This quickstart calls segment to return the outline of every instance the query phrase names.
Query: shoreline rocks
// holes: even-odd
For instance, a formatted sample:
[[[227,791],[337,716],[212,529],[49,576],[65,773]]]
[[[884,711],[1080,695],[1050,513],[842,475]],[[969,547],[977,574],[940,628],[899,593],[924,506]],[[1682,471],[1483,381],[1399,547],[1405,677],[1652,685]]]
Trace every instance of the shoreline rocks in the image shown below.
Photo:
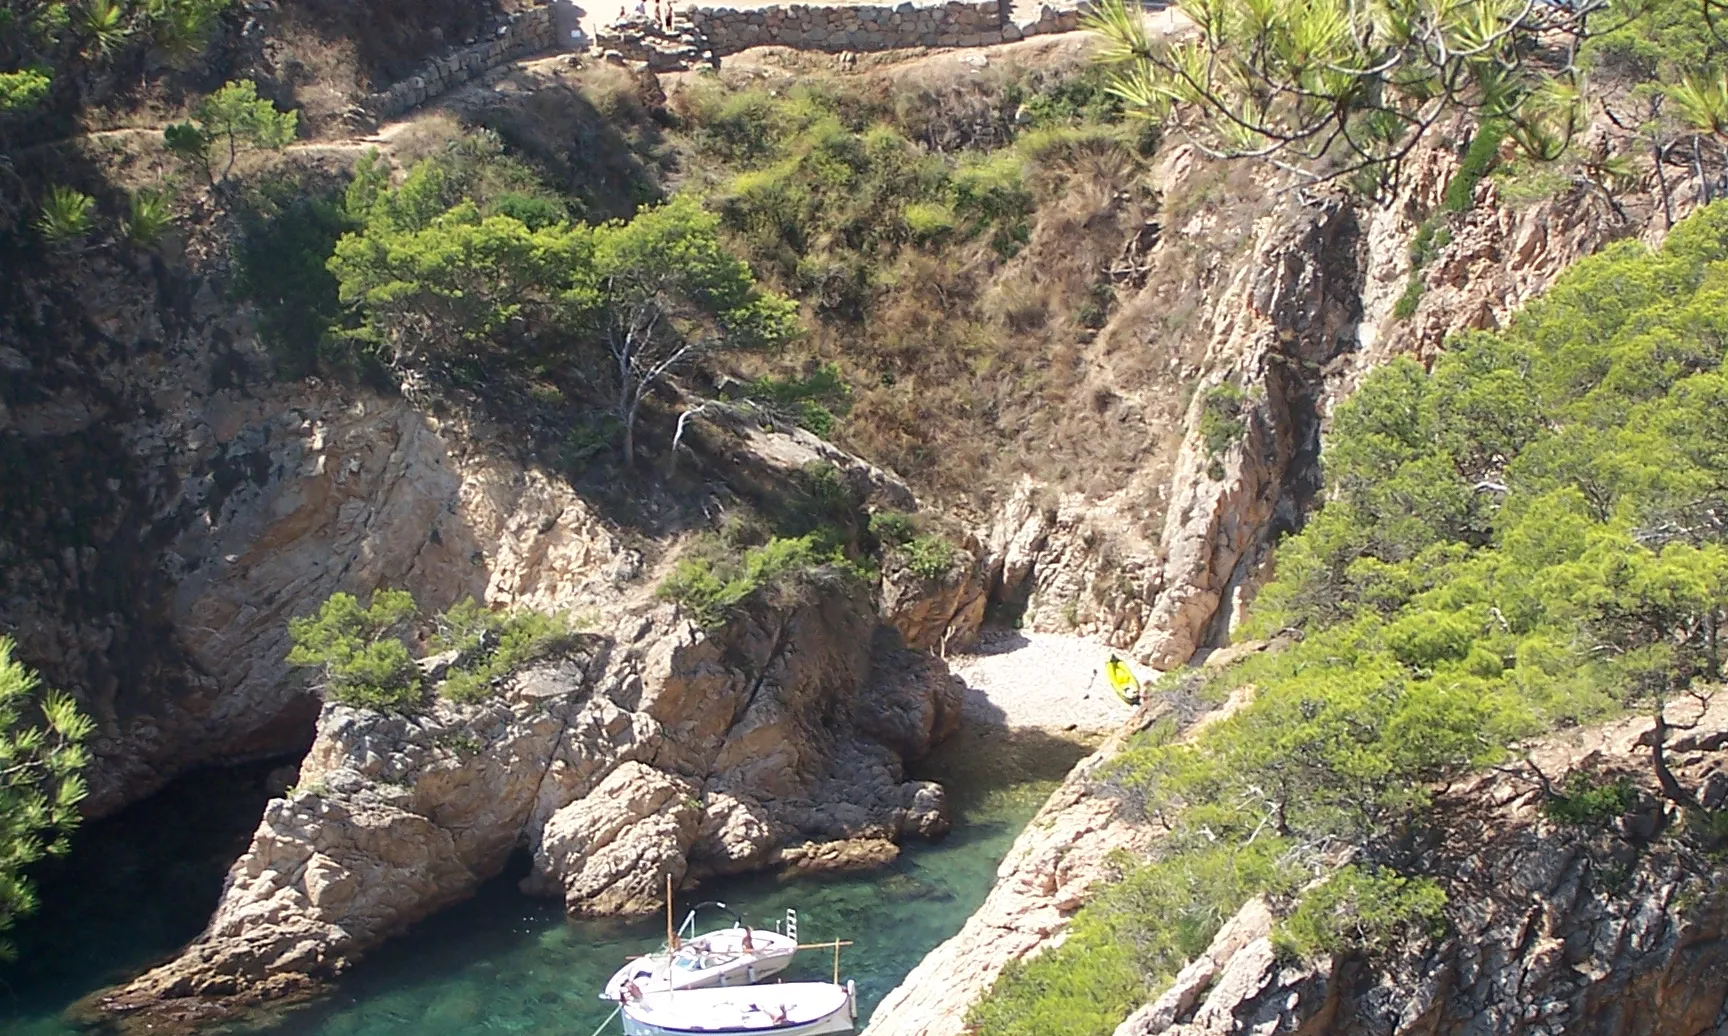
[[[953,731],[959,691],[938,672],[919,682],[875,677],[941,663],[927,656],[912,660],[891,631],[875,636],[878,618],[865,592],[837,586],[813,589],[804,602],[749,606],[728,626],[704,634],[659,605],[602,635],[586,635],[567,657],[519,672],[493,699],[467,706],[437,700],[417,715],[391,715],[328,704],[294,790],[269,804],[246,854],[235,863],[211,925],[184,953],[97,1002],[130,1029],[236,1013],[253,1003],[312,993],[369,949],[499,874],[516,847],[526,843],[534,859],[524,890],[561,897],[572,915],[642,914],[660,909],[665,883],[783,863],[802,869],[857,868],[889,861],[893,839],[946,831],[948,805],[939,785],[905,779],[904,765]]]

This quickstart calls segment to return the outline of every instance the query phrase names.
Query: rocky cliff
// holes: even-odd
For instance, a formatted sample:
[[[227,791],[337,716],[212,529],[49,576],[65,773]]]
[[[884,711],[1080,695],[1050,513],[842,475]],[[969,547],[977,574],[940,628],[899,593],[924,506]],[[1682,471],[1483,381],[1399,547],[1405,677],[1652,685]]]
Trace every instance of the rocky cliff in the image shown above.
[[[1662,800],[1649,766],[1651,719],[1639,718],[1542,744],[1524,762],[1450,788],[1440,803],[1437,825],[1410,853],[1424,871],[1438,876],[1450,897],[1445,938],[1400,945],[1384,960],[1342,956],[1304,962],[1280,958],[1269,938],[1273,915],[1257,900],[1243,909],[1161,997],[1125,1020],[1115,1036],[1220,1036],[1257,1033],[1351,1036],[1460,1036],[1479,1033],[1601,1034],[1605,1036],[1704,1036],[1728,1031],[1728,892],[1721,885],[1720,861],[1683,835],[1686,818]],[[1702,790],[1706,808],[1717,808],[1728,794],[1728,696],[1718,695],[1704,707],[1691,700],[1669,706],[1669,720],[1688,728],[1668,743],[1677,778]],[[1597,779],[1619,776],[1640,786],[1639,805],[1615,822],[1583,826],[1558,822],[1542,814],[1543,784],[1582,771]]]
[[[287,619],[339,589],[364,594],[382,586],[401,586],[435,607],[466,597],[560,607],[592,607],[640,567],[608,524],[564,482],[491,445],[460,419],[434,417],[398,399],[313,383],[276,383],[254,328],[203,281],[162,267],[122,270],[99,259],[68,270],[65,290],[39,285],[36,308],[7,307],[11,343],[0,355],[12,373],[1,412],[7,484],[35,486],[35,494],[6,494],[0,623],[18,634],[21,652],[52,684],[72,690],[99,722],[90,807],[100,813],[147,794],[175,773],[217,759],[277,753],[305,746],[318,705],[286,667]]]
[[[526,890],[562,897],[571,913],[642,913],[660,908],[665,882],[765,866],[795,842],[940,834],[948,824],[942,788],[904,778],[902,763],[953,731],[959,717],[959,687],[933,659],[904,650],[891,630],[881,633],[868,593],[836,581],[796,603],[758,605],[719,632],[702,634],[664,606],[649,606],[591,635],[564,659],[523,671],[492,701],[467,707],[442,702],[413,718],[327,705],[293,791],[268,806],[248,851],[234,865],[221,903],[206,932],[179,957],[101,1002],[146,1024],[193,1021],[313,988],[382,940],[497,875],[519,845],[534,855]]]
[[[1334,191],[1291,190],[1269,169],[1259,169],[1233,231],[1227,206],[1192,202],[1194,195],[1217,194],[1217,167],[1183,146],[1166,155],[1156,173],[1166,223],[1155,221],[1123,254],[1142,286],[1099,335],[1104,366],[1113,350],[1143,348],[1159,369],[1188,386],[1181,406],[1168,415],[1175,443],[1145,452],[1141,470],[1109,493],[1088,495],[1024,478],[980,524],[992,600],[1038,631],[1079,631],[1126,650],[1146,665],[1167,670],[1224,643],[1255,589],[1271,541],[1300,522],[1318,488],[1319,434],[1333,406],[1372,368],[1397,355],[1431,356],[1455,330],[1496,327],[1577,259],[1625,237],[1658,242],[1669,224],[1650,182],[1609,204],[1600,190],[1582,182],[1539,202],[1517,206],[1501,203],[1494,180],[1484,180],[1466,212],[1446,212],[1441,203],[1470,127],[1458,123],[1411,159],[1392,198],[1375,203]],[[1411,242],[1429,220],[1451,236],[1419,272],[1423,288],[1413,315],[1395,316],[1395,304],[1412,276]],[[1173,304],[1173,295],[1202,314],[1189,325],[1166,331],[1156,318]],[[1671,186],[1675,221],[1690,210],[1689,191]]]
[[[1473,209],[1441,213],[1441,197],[1458,164],[1454,141],[1441,140],[1411,163],[1395,197],[1380,205],[1294,191],[1258,215],[1246,237],[1247,258],[1203,285],[1209,312],[1188,347],[1157,339],[1172,372],[1199,382],[1181,420],[1181,444],[1110,495],[1089,497],[1024,479],[982,529],[989,593],[1032,629],[1087,632],[1158,668],[1173,668],[1224,644],[1263,575],[1273,538],[1299,523],[1317,492],[1319,436],[1330,411],[1373,366],[1400,354],[1431,355],[1454,330],[1496,327],[1574,261],[1622,238],[1658,241],[1668,225],[1654,194],[1633,192],[1611,207],[1585,183],[1523,208],[1501,203],[1492,180],[1479,185]],[[1620,978],[1593,985],[1551,1016],[1577,1019],[1609,1002],[1628,1013],[1642,982],[1673,989],[1678,1007],[1657,1016],[1678,1027],[1519,1028],[1547,1018],[1534,993],[1515,993],[1531,929],[1511,929],[1506,907],[1487,904],[1458,930],[1505,943],[1500,956],[1461,958],[1470,940],[1392,973],[1364,971],[1358,961],[1329,962],[1286,983],[1263,938],[1272,918],[1244,914],[1186,975],[1181,1011],[1150,1004],[1141,1017],[1193,1023],[1199,995],[1212,987],[1228,1011],[1207,1015],[1213,1028],[1140,1028],[1122,1033],[1375,1032],[1698,1032],[1682,984],[1714,963],[1723,918],[1665,922],[1635,896],[1607,914],[1577,897],[1576,868],[1564,837],[1541,863],[1554,830],[1529,824],[1534,806],[1524,799],[1521,814],[1503,816],[1501,830],[1474,829],[1469,838],[1501,837],[1508,859],[1476,858],[1477,877],[1458,897],[1501,886],[1549,901],[1549,927],[1564,931],[1572,965],[1589,955],[1580,940],[1599,937]],[[1094,790],[1084,776],[1114,751],[1108,744],[1079,769],[1015,845],[985,906],[889,996],[870,1024],[870,1036],[962,1032],[964,1014],[1007,964],[1057,942],[1092,884],[1110,873],[1098,860],[1112,849],[1144,846],[1151,835]],[[1452,239],[1424,269],[1421,300],[1408,319],[1394,316],[1394,304],[1412,276],[1410,241],[1429,218],[1446,221]],[[1375,984],[1382,1004],[1424,991],[1399,1027],[1327,1028],[1362,1005],[1339,998],[1364,982]],[[1659,853],[1637,879],[1662,902],[1707,871],[1695,858],[1670,871]],[[1227,384],[1240,390],[1228,416],[1229,442],[1206,441],[1206,388]],[[1177,150],[1159,171],[1167,206],[1199,174],[1195,157]],[[1428,978],[1428,966],[1469,976],[1477,1008],[1447,1007],[1450,992]],[[1264,967],[1237,1008],[1241,982],[1214,981],[1245,946]],[[1139,260],[1157,276],[1158,252],[1181,248],[1188,229],[1165,226]],[[1485,776],[1475,791],[1503,803],[1512,787]],[[1526,1002],[1484,1007],[1496,981]],[[1118,320],[1145,315],[1130,304]],[[1702,998],[1720,997],[1706,981]]]

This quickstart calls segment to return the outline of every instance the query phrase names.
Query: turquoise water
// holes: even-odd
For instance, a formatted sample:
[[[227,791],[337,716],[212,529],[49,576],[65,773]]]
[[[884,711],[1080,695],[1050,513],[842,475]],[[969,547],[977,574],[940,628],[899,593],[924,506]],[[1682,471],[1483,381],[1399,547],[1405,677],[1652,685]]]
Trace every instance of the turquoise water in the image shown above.
[[[656,948],[664,938],[663,918],[634,923],[568,921],[556,902],[522,896],[507,874],[468,901],[422,923],[362,961],[318,1002],[248,1026],[274,1036],[445,1036],[502,1033],[584,1036],[599,1027],[613,1011],[594,994],[627,957]],[[34,1036],[64,1036],[78,1031],[61,1014],[77,998],[123,978],[196,934],[218,893],[225,862],[242,849],[252,822],[224,832],[213,818],[199,831],[173,830],[192,816],[216,817],[216,808],[187,811],[214,784],[223,786],[229,810],[243,817],[252,798],[262,805],[262,773],[246,772],[175,788],[113,822],[90,825],[72,862],[44,876],[44,911],[17,934],[21,960],[0,967],[0,1032]],[[912,844],[890,868],[854,875],[781,881],[770,874],[717,881],[679,898],[678,917],[697,899],[722,899],[754,923],[768,926],[790,906],[799,910],[802,940],[853,939],[841,957],[841,977],[856,980],[866,1015],[934,945],[956,932],[985,896],[1007,847],[1083,749],[1048,738],[967,737],[942,749],[921,772],[954,788],[955,830],[941,842]],[[811,952],[783,977],[823,979],[832,975],[832,956]]]

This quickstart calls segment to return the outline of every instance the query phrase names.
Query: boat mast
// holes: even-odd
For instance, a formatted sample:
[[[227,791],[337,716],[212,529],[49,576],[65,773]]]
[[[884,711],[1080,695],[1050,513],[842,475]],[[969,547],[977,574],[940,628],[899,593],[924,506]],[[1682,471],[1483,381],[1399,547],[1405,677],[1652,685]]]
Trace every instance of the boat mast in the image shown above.
[[[669,872],[666,876],[666,903],[667,943],[669,951],[676,951],[678,947],[678,936],[675,929],[674,918],[673,893],[673,878]]]

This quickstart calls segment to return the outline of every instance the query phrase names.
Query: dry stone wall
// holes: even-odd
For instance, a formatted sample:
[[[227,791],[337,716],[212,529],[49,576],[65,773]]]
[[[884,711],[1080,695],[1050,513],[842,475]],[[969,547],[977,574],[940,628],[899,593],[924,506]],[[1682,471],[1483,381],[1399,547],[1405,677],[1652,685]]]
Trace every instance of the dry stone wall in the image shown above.
[[[381,119],[396,116],[519,57],[552,49],[555,43],[553,10],[549,5],[527,9],[511,16],[493,28],[490,38],[453,51],[429,62],[415,74],[393,85],[389,89],[368,95],[359,106],[370,116]]]
[[[780,45],[803,49],[831,51],[878,50],[920,46],[972,46],[1002,41],[1003,10],[998,0],[951,0],[939,5],[916,5],[909,2],[894,6],[859,5],[827,6],[796,4],[748,10],[721,8],[696,8],[689,13],[693,24],[706,36],[712,53],[723,55],[762,45]]]
[[[920,47],[970,47],[1015,41],[1028,36],[1078,30],[1081,12],[1073,6],[1042,6],[1019,13],[1011,0],[949,0],[938,4],[795,4],[746,9],[723,7],[690,7],[669,30],[642,18],[615,24],[597,32],[597,45],[628,60],[647,61],[652,66],[680,67],[758,46],[771,45],[828,52],[867,51]]]

